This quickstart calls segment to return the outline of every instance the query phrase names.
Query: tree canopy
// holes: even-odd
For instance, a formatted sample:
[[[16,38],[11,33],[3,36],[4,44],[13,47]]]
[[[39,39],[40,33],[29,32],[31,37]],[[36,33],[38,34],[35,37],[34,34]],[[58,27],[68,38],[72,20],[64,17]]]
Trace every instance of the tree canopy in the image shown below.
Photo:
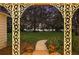
[[[33,29],[33,31],[37,31],[37,29],[41,29],[44,31],[44,29],[49,29],[47,30],[53,29],[51,30],[55,29],[57,31],[61,31],[59,30],[64,28],[64,20],[61,13],[57,8],[50,5],[34,5],[29,7],[23,12],[23,13],[21,17],[21,31],[24,31],[24,29],[27,29],[25,30],[30,29],[28,30]],[[38,30],[38,31],[39,31],[40,30]]]

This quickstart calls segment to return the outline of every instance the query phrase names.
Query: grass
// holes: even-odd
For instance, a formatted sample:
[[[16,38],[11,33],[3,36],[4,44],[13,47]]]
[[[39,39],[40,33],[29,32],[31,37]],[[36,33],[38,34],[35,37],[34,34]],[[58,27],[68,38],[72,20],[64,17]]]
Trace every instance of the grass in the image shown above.
[[[48,41],[48,43],[54,42],[55,43],[57,47],[57,51],[61,53],[62,52],[63,52],[62,46],[63,48],[64,46],[63,47],[64,41],[64,33],[62,32],[21,32],[21,41],[33,43],[31,44],[34,44],[39,40],[47,39]]]
[[[65,39],[63,37],[63,35],[64,37],[63,32],[21,32],[21,39],[25,41],[28,41],[33,43],[39,40],[47,39],[48,40],[53,40],[57,39],[61,40]]]
[[[8,46],[12,46],[12,33],[7,33],[7,40]]]
[[[73,54],[79,54],[79,36],[76,36],[75,33],[73,33],[72,38],[72,48]]]

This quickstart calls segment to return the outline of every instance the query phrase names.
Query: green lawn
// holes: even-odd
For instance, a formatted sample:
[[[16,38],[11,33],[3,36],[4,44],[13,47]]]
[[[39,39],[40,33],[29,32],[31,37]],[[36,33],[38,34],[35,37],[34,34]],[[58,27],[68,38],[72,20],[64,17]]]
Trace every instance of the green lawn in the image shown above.
[[[21,32],[21,41],[28,42],[32,43],[33,44],[37,42],[39,40],[47,39],[48,41],[48,43],[54,42],[55,43],[57,47],[57,51],[61,53],[63,50],[64,45],[63,47],[64,41],[64,33],[62,32]]]
[[[72,48],[73,54],[78,54],[79,56],[79,36],[76,36],[74,32],[72,36]]]
[[[63,40],[64,38],[64,33],[62,32],[21,32],[21,40],[32,42],[36,42],[36,41],[45,39],[50,40]]]
[[[12,33],[8,33],[7,36],[7,38],[8,46],[12,46]]]

